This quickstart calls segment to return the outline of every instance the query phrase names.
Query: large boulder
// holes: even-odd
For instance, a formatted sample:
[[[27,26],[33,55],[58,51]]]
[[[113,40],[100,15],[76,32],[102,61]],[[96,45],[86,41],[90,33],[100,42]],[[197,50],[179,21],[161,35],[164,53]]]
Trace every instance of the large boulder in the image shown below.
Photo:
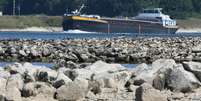
[[[73,101],[78,100],[84,98],[87,94],[89,90],[88,84],[89,85],[87,80],[81,79],[76,79],[75,81],[71,82],[68,83],[64,85],[57,89],[56,94],[56,99],[60,101]]]
[[[6,90],[6,86],[7,80],[3,78],[0,78],[0,89],[1,87],[0,92],[0,101],[4,101],[5,100],[1,100],[4,99]]]
[[[38,95],[45,95],[49,97],[49,98],[53,98],[56,91],[56,89],[54,88],[49,84],[42,82],[31,82],[33,83],[28,83],[23,87],[22,94],[23,97],[34,97]]]
[[[190,72],[186,71],[181,64],[177,64],[179,65],[175,66],[173,71],[172,71],[167,79],[167,84],[168,88],[169,88],[174,91],[180,91],[186,93],[184,92],[189,92],[196,88],[198,88],[200,86],[200,82],[199,81],[195,76],[195,75]]]
[[[6,84],[6,88],[5,97],[6,101],[21,101],[22,100],[21,96],[21,92],[20,92],[22,89],[24,84],[22,76],[19,74],[14,74],[16,75],[11,75],[10,79],[9,77]]]
[[[38,57],[42,56],[42,52],[41,51],[36,49],[37,47],[38,46],[33,46],[30,50],[30,55],[33,57]]]
[[[98,61],[93,64],[85,68],[91,71],[95,74],[97,74],[107,72],[113,72],[117,71],[126,70],[126,68],[119,64],[109,64],[102,61]]]
[[[140,64],[130,70],[133,72],[134,72],[135,75],[140,75],[140,73],[147,71],[152,68],[152,67],[144,63]]]
[[[5,101],[22,101],[21,92],[20,91],[17,87],[13,87],[11,88],[7,88],[6,90],[5,97]]]
[[[24,56],[28,56],[28,54],[24,51],[26,50],[19,50],[19,53],[20,55],[26,57]]]
[[[0,78],[8,79],[11,75],[8,71],[0,70]]]
[[[135,93],[136,97],[136,101],[168,101],[167,98],[168,97],[160,92],[160,91],[153,88],[152,85],[145,83],[143,84],[136,90],[136,95]]]
[[[76,77],[86,79],[90,80],[92,75],[95,74],[93,72],[87,69],[81,68],[83,69],[77,69],[73,70],[79,75]]]
[[[117,90],[118,91],[122,89],[124,89],[126,83],[130,78],[131,74],[127,71],[118,71],[120,72],[108,73],[104,73],[98,74],[96,75],[95,73],[94,77],[91,78],[100,83],[100,87],[103,88],[112,88]]]
[[[69,61],[65,63],[65,66],[66,68],[75,69],[80,67],[75,63],[71,61]]]
[[[12,77],[8,78],[6,86],[6,89],[18,88],[16,89],[22,90],[24,84],[22,76],[19,74],[14,74],[16,75],[12,75],[10,76]]]
[[[134,84],[140,85],[144,83],[145,82],[146,82],[152,85],[156,85],[156,88],[162,89],[163,88],[163,84],[165,84],[165,80],[162,79],[165,79],[168,75],[169,73],[173,68],[176,64],[174,60],[168,59],[160,59],[153,62],[152,66],[149,66],[145,64],[142,64],[136,67],[136,68],[131,70],[131,72],[135,74],[137,76],[134,79]],[[162,85],[162,87],[157,87],[157,84],[159,83],[163,83],[158,85]],[[160,81],[156,81],[159,79],[154,79],[156,78],[162,78],[160,79],[158,80]],[[155,84],[152,83],[155,81]]]
[[[50,82],[54,82],[52,81],[56,80],[57,76],[57,72],[56,71],[46,67],[38,69],[37,70],[35,74],[35,77],[36,81]]]
[[[5,53],[5,49],[2,48],[2,45],[0,48],[0,55],[6,54]]]
[[[9,65],[5,67],[5,70],[10,72],[11,74],[15,74],[19,73],[20,74],[25,74],[23,73],[27,70],[24,68],[23,69],[23,65],[19,63],[16,63]]]
[[[57,75],[57,77],[55,81],[53,82],[53,86],[56,88],[58,88],[62,86],[63,85],[67,84],[68,82],[72,82],[72,80],[61,71],[59,71]]]
[[[18,73],[24,76],[25,82],[35,81],[35,76],[36,74],[39,70],[45,68],[43,69],[48,69],[46,67],[36,66],[35,66],[30,63],[25,63],[23,64],[19,63],[15,63],[10,65],[9,65],[5,67],[5,70],[9,72],[11,73],[9,74],[17,74]]]
[[[45,95],[38,95],[36,96],[25,98],[23,98],[22,101],[58,101],[53,98]]]
[[[78,77],[78,73],[74,70],[67,70],[63,73],[73,81]]]
[[[42,50],[42,55],[46,57],[51,55],[52,51],[51,53],[51,49],[50,49],[46,46],[44,46]]]
[[[135,92],[131,92],[123,91],[115,92],[113,89],[109,88],[103,88],[101,92],[102,93],[96,94],[94,96],[94,94],[90,92],[90,94],[89,92],[86,98],[88,99],[85,101],[95,101],[93,100],[98,101],[136,101],[135,98]]]
[[[199,80],[200,82],[201,80],[201,63],[195,62],[183,62],[183,65],[185,69],[193,73]]]

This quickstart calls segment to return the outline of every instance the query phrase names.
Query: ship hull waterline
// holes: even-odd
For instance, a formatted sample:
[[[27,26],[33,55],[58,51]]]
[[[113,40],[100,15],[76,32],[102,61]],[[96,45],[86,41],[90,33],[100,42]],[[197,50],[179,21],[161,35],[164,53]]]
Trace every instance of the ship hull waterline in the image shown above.
[[[68,19],[63,21],[63,29],[64,31],[77,29],[79,30],[91,32],[95,32],[110,33],[137,33],[141,34],[146,33],[150,33],[167,34],[175,34],[178,29],[177,27],[165,27],[161,25],[163,24],[147,22],[139,21],[129,21],[121,20],[123,21],[109,20],[104,20],[108,22],[108,23],[99,22],[95,21],[81,20],[76,20]]]

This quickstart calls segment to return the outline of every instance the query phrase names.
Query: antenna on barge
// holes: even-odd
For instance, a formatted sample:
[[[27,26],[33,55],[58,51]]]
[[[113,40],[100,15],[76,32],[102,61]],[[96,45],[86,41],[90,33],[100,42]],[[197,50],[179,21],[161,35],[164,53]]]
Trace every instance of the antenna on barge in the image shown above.
[[[17,1],[13,0],[13,16],[15,16],[16,3],[16,2]]]
[[[76,9],[75,11],[71,12],[76,15],[80,15],[82,10],[85,6],[83,3],[82,6],[78,9],[80,10]]]

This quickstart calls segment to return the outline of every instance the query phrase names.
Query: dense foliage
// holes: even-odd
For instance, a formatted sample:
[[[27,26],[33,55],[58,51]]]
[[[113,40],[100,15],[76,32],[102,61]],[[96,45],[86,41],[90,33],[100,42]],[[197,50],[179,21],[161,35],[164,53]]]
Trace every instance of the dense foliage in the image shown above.
[[[75,9],[80,7],[83,3],[87,6],[85,8],[82,13],[97,14],[104,16],[133,16],[137,14],[141,9],[146,8],[152,8],[159,7],[164,8],[164,12],[165,12],[175,17],[181,17],[198,16],[201,11],[201,0],[15,0],[16,7],[16,14],[20,13],[24,15],[31,14],[36,14],[57,15],[62,15],[67,11],[71,11]],[[13,12],[13,2],[14,0],[0,0],[0,8],[4,13],[5,14],[11,15]]]

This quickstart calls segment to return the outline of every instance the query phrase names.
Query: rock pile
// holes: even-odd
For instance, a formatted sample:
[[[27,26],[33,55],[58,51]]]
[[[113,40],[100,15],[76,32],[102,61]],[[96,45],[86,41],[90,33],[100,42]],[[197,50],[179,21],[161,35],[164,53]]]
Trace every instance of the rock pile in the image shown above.
[[[73,68],[67,67],[61,67],[56,70],[51,69],[44,67],[39,66],[35,66],[29,63],[15,63],[7,66],[0,70],[0,100],[3,101],[181,101],[191,101],[196,99],[200,100],[201,92],[201,88],[200,77],[199,73],[201,70],[201,63],[193,62],[184,62],[181,64],[177,64],[174,60],[168,59],[159,59],[152,63],[152,65],[142,64],[133,69],[129,70],[119,64],[109,64],[102,61],[98,61],[90,65],[80,67],[78,64],[77,67],[73,66]]]
[[[8,61],[43,62],[58,62],[61,66],[66,64],[67,61],[71,61],[79,63],[83,63],[85,62],[92,63],[99,60],[116,63],[151,63],[156,60],[162,58],[169,59],[173,59],[177,61],[193,60],[194,61],[201,61],[201,37],[187,37],[189,38],[183,37],[178,38],[176,37],[168,38],[138,38],[106,39],[99,40],[95,39],[91,39],[87,40],[83,39],[63,40],[0,40],[0,61]]]

